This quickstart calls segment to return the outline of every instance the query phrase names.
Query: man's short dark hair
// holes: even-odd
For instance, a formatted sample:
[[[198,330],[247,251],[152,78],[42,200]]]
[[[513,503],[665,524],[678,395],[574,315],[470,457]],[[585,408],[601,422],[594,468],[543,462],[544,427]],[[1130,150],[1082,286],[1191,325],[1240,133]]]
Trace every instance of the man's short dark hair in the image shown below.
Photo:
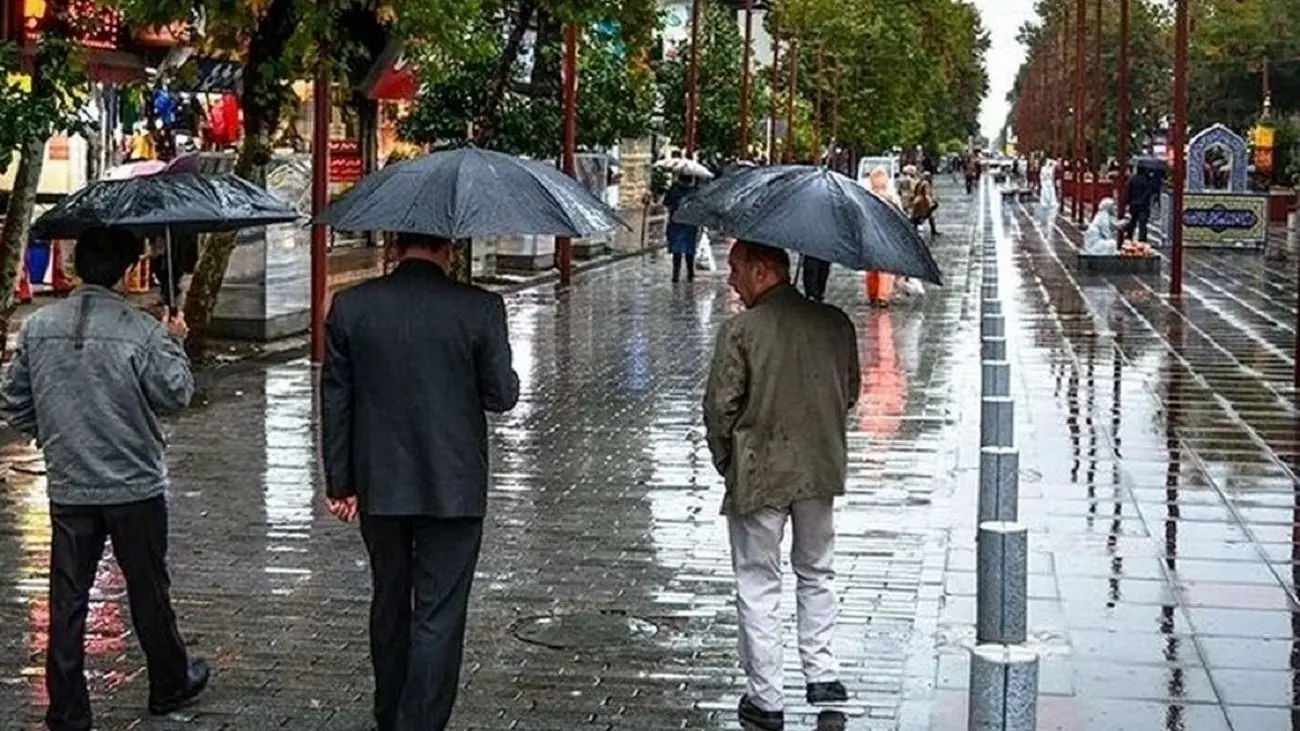
[[[143,242],[131,232],[121,229],[100,227],[87,230],[78,237],[74,252],[74,264],[77,275],[87,284],[111,288],[123,279],[130,267],[137,263],[143,252]]]
[[[435,251],[451,246],[454,242],[450,239],[423,234],[411,233],[398,233],[396,239],[396,245],[399,251],[404,251],[413,248],[423,248]]]
[[[741,246],[747,261],[763,263],[779,274],[788,274],[791,266],[789,254],[783,249],[763,244],[739,240],[736,244]]]

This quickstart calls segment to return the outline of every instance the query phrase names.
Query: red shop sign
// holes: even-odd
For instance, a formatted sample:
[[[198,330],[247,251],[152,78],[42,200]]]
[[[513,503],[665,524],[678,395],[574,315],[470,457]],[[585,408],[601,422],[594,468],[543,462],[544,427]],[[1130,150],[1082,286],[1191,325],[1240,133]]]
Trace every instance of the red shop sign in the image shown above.
[[[359,181],[363,176],[363,166],[359,140],[351,139],[331,139],[329,145],[329,178],[331,183],[353,183]]]

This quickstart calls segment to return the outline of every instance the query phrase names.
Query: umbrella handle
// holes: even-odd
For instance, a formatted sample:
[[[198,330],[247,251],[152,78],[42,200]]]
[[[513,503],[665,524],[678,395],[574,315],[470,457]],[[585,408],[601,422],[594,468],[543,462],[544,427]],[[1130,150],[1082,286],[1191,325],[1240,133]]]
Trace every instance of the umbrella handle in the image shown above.
[[[164,294],[169,307],[169,314],[173,317],[178,314],[173,274],[174,270],[172,244],[172,239],[170,226],[165,228],[165,239],[166,251],[165,255],[166,267],[166,280],[164,283]]]

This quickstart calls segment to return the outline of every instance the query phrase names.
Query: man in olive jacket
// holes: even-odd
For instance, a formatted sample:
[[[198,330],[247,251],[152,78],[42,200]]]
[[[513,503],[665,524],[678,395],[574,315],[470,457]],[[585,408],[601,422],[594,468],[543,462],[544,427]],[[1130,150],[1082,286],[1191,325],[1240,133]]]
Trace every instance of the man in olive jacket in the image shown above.
[[[362,536],[370,557],[373,589],[370,619],[371,658],[375,674],[375,716],[379,731],[441,731],[448,723],[457,693],[470,591],[480,547],[487,502],[489,468],[486,412],[503,412],[515,407],[520,383],[513,369],[504,302],[499,295],[449,278],[452,241],[404,235],[397,244],[402,261],[393,273],[335,295],[326,325],[327,350],[322,375],[322,438],[329,510],[347,522],[360,515]]]
[[[777,731],[783,728],[780,547],[787,518],[793,527],[792,563],[797,579],[799,647],[809,703],[833,703],[848,700],[830,647],[838,607],[833,588],[833,499],[845,491],[847,413],[856,403],[860,382],[855,326],[840,309],[803,298],[789,282],[789,258],[783,250],[737,241],[730,253],[730,283],[748,308],[721,326],[703,404],[708,442],[716,467],[727,483],[722,512],[727,516],[738,595],[740,651],[749,686],[739,705],[740,718],[758,728]]]

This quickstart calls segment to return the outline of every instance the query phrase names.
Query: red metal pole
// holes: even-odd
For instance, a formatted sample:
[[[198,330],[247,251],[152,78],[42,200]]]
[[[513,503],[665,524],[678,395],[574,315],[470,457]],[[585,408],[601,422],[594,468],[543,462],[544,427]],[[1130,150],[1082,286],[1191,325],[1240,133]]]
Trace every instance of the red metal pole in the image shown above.
[[[311,195],[313,216],[319,215],[329,204],[329,132],[331,119],[330,78],[328,64],[323,60],[319,63],[314,82],[313,95],[312,191]],[[310,347],[312,362],[316,364],[324,363],[325,351],[324,325],[328,306],[328,227],[322,224],[314,224],[311,232],[310,281],[311,303]]]
[[[1094,177],[1093,187],[1090,192],[1091,210],[1094,213],[1109,184],[1109,179],[1104,170],[1105,164],[1101,149],[1102,145],[1102,126],[1103,108],[1106,96],[1101,87],[1095,85],[1092,91],[1092,146],[1090,164]],[[1098,80],[1108,78],[1105,73],[1102,52],[1103,33],[1102,18],[1102,0],[1095,0],[1095,38],[1093,52],[1093,66],[1091,78]]]
[[[824,47],[819,43],[816,53],[816,66],[817,70],[815,96],[815,103],[812,124],[812,164],[819,164],[821,159],[821,139],[824,103],[823,86],[821,81],[825,78],[824,61]]]
[[[792,38],[789,51],[789,59],[790,67],[787,92],[787,117],[786,144],[782,160],[788,164],[798,162],[795,158],[795,114],[797,83],[797,73],[799,64],[798,49],[798,38]]]
[[[751,89],[751,65],[753,22],[753,0],[745,0],[744,15],[744,44],[742,54],[741,94],[740,105],[739,147],[738,154],[739,159],[748,159],[749,153],[750,132],[749,117]]]
[[[1183,264],[1183,214],[1186,179],[1186,137],[1188,105],[1188,51],[1190,24],[1188,9],[1188,0],[1175,0],[1175,40],[1173,118],[1170,139],[1174,157],[1171,203],[1172,210],[1170,230],[1171,264],[1170,295],[1177,296],[1182,294]]]
[[[1075,31],[1075,94],[1074,117],[1074,160],[1071,166],[1073,182],[1073,196],[1071,202],[1071,214],[1076,223],[1082,223],[1082,209],[1080,200],[1083,188],[1085,111],[1087,98],[1084,84],[1085,70],[1085,35],[1087,16],[1087,7],[1086,0],[1077,0]]]
[[[563,88],[563,126],[562,171],[571,177],[575,177],[576,129],[578,27],[574,22],[568,22],[564,29]],[[559,286],[570,286],[572,275],[572,240],[566,237],[556,239],[557,266],[559,270]]]
[[[685,157],[694,158],[696,151],[697,139],[698,105],[698,68],[700,7],[703,0],[692,0],[691,11],[691,35],[686,96],[687,108],[687,117],[685,127]]]
[[[1118,146],[1117,208],[1120,218],[1126,217],[1128,208],[1128,172],[1130,161],[1131,93],[1130,49],[1130,0],[1119,0],[1120,18],[1120,42],[1118,54],[1118,75],[1119,79],[1118,98],[1118,124],[1117,128]],[[1126,232],[1122,226],[1119,230],[1117,244],[1123,245]]]

